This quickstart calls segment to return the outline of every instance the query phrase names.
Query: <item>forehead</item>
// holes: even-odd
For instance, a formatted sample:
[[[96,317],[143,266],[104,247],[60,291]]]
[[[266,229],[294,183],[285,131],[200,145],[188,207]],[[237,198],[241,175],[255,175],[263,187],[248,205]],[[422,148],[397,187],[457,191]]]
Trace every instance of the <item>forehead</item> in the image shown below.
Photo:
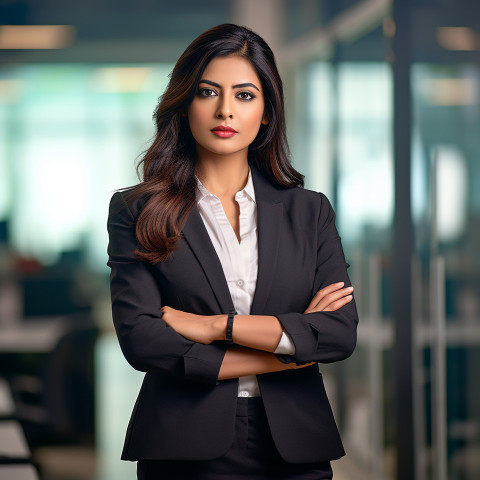
[[[260,80],[255,70],[250,62],[244,58],[234,55],[223,57],[216,57],[209,62],[201,78],[203,79],[214,81],[222,86],[228,87],[234,84],[247,83],[247,82],[254,83],[261,91],[261,85]]]

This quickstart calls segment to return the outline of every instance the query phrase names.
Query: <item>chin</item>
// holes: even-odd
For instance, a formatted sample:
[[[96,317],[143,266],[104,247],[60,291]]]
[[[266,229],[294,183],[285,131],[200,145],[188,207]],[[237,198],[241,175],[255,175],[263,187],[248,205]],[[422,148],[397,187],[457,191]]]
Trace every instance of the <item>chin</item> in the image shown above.
[[[217,145],[209,147],[203,145],[203,149],[207,152],[208,152],[219,155],[227,155],[237,153],[242,150],[248,150],[248,146],[246,147],[241,146],[239,147],[235,147],[231,145],[226,145],[222,146]]]

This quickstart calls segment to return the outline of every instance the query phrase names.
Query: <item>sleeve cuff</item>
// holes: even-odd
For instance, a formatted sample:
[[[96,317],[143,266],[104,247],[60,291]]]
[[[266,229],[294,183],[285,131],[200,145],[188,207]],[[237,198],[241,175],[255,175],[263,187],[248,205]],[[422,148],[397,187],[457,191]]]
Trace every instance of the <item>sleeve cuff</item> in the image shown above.
[[[278,344],[276,350],[272,353],[276,354],[287,355],[294,355],[295,353],[295,345],[289,335],[284,331],[283,330],[281,338]]]
[[[226,350],[226,346],[219,343],[215,343],[208,345],[204,345],[199,343],[195,343],[184,357],[185,378],[192,380],[215,385],[218,384],[218,375]]]
[[[286,313],[275,315],[281,323],[284,330],[289,336],[294,346],[294,354],[288,355],[281,354],[278,358],[285,363],[296,362],[304,363],[310,361],[317,349],[317,336],[313,334],[307,319],[306,317],[313,314]]]

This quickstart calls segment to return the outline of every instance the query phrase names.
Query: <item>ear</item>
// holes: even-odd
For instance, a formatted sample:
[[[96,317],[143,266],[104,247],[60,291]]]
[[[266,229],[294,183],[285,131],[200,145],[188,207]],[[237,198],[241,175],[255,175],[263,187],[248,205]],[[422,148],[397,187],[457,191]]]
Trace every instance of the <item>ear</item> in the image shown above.
[[[263,116],[262,121],[262,125],[267,125],[269,123],[269,119],[267,114],[265,113]]]

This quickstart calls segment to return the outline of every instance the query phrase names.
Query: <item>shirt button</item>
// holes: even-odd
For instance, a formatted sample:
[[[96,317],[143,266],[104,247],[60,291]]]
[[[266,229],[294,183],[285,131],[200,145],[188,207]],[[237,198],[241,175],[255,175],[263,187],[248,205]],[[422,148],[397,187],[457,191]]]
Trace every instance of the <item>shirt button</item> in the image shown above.
[[[242,190],[240,193],[239,191],[236,195],[239,197],[243,197],[244,194]]]
[[[244,281],[240,279],[241,280],[239,280],[236,282],[237,286],[242,287],[244,285]]]
[[[245,391],[241,391],[240,394],[241,397],[249,397],[249,393]]]

